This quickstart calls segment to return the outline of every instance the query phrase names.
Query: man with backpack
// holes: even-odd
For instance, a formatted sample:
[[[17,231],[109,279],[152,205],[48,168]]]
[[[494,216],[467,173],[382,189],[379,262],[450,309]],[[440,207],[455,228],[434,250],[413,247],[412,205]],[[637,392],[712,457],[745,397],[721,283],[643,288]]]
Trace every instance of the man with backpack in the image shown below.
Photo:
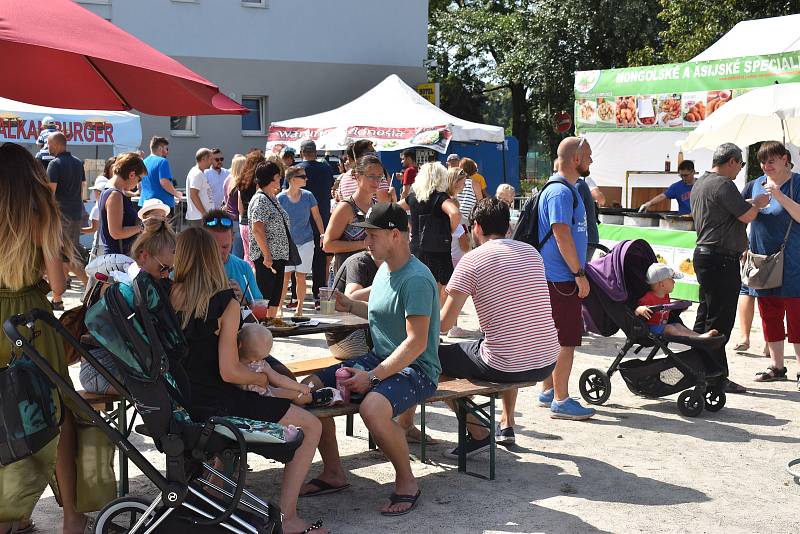
[[[544,186],[536,199],[536,211],[531,214],[531,225],[537,243],[532,243],[539,249],[544,262],[553,317],[556,327],[561,348],[552,375],[543,382],[543,390],[539,397],[539,405],[551,408],[551,418],[577,420],[588,419],[594,415],[594,409],[584,407],[577,401],[568,396],[568,383],[576,347],[581,345],[583,326],[581,315],[581,300],[589,294],[589,284],[584,271],[588,241],[587,230],[586,209],[576,187],[579,178],[589,176],[589,167],[592,162],[591,149],[585,138],[570,137],[563,140],[558,147],[558,172]]]

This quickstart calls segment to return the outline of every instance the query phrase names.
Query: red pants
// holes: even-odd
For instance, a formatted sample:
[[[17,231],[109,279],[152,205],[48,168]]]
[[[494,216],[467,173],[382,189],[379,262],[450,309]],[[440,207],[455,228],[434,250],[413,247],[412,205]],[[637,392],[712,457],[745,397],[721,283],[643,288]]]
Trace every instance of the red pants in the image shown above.
[[[766,342],[782,341],[786,339],[788,330],[788,342],[793,343],[800,343],[800,298],[772,296],[757,297],[758,308],[762,321],[762,326],[764,337]],[[784,331],[784,315],[786,319],[787,327]]]

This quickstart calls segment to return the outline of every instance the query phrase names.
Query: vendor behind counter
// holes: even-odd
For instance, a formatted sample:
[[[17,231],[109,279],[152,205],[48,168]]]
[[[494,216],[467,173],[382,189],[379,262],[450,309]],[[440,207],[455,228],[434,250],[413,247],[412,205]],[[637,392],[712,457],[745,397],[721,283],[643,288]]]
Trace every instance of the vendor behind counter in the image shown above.
[[[670,185],[665,192],[658,195],[641,205],[639,209],[640,212],[647,211],[650,207],[659,203],[666,199],[673,199],[678,202],[678,214],[691,214],[691,208],[689,200],[691,191],[695,181],[695,167],[693,161],[689,160],[684,160],[678,166],[678,173],[682,179]]]

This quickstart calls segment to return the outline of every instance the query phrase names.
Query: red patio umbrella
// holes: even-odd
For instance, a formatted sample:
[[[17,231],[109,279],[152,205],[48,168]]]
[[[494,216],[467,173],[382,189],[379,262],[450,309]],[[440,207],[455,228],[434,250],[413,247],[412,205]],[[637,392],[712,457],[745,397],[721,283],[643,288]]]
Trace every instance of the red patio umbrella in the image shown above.
[[[0,96],[28,103],[53,107],[78,109],[135,110],[152,115],[172,115],[245,114],[248,110],[219,92],[218,87],[167,56],[70,0],[1,0],[0,9]]]

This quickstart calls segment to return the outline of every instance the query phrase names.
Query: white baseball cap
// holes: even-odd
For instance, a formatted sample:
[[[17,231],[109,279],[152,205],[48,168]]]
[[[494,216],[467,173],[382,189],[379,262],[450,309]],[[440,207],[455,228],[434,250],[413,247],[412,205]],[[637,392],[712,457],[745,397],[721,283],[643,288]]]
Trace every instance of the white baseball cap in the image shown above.
[[[98,191],[102,191],[108,187],[109,179],[104,176],[98,176],[95,180],[94,184],[89,189]]]
[[[680,279],[685,276],[681,273],[676,271],[670,266],[660,263],[654,263],[647,269],[646,280],[648,284],[654,284],[670,278],[675,279]]]
[[[46,125],[55,124],[55,119],[51,116],[44,116],[42,120],[42,125]]]
[[[138,212],[138,216],[140,220],[144,220],[147,213],[154,210],[158,210],[162,212],[164,217],[168,217],[170,212],[170,208],[162,201],[156,198],[150,198],[145,201],[142,207]]]

